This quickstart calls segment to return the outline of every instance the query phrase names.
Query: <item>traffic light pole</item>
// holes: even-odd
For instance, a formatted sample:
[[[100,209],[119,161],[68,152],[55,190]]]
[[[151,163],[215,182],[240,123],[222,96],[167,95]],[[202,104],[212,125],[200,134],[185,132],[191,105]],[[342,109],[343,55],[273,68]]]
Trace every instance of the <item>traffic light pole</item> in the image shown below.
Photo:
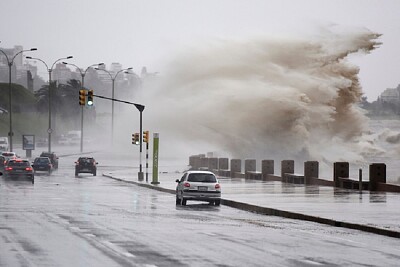
[[[149,142],[147,139],[146,146],[146,182],[148,182],[148,164],[149,152],[148,154],[149,150]]]
[[[139,181],[143,181],[144,177],[143,178],[142,163],[142,144],[143,140],[142,123],[142,110],[140,111],[139,109],[140,113],[140,144],[140,163],[139,168],[138,179]]]
[[[112,101],[119,102],[127,104],[133,105],[137,108],[140,113],[140,135],[139,139],[140,151],[140,162],[139,166],[138,179],[139,181],[143,181],[144,179],[144,177],[142,169],[142,147],[143,139],[142,114],[145,107],[146,106],[135,103],[130,102],[116,99],[93,94],[93,97],[99,97],[97,98],[107,99]]]

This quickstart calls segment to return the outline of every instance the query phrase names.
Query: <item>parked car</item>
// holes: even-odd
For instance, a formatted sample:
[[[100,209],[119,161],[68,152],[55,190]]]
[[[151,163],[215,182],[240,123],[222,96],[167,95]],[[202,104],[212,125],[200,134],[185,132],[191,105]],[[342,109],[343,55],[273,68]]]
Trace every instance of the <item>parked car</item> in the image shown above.
[[[6,178],[17,178],[22,177],[30,179],[34,184],[34,173],[33,169],[29,160],[17,158],[18,159],[9,159],[6,164],[4,172]]]
[[[58,159],[59,159],[57,155],[53,152],[42,152],[40,155],[40,157],[48,157],[50,159],[54,169],[58,169]]]
[[[95,177],[97,173],[97,166],[98,162],[92,157],[79,157],[77,161],[75,163],[75,176],[76,178],[79,174],[80,173],[92,173]]]
[[[53,170],[53,166],[51,162],[50,158],[46,157],[39,157],[35,158],[33,163],[32,166],[34,170],[35,175],[37,173],[35,172],[42,171],[46,172],[50,175]]]
[[[221,205],[220,204],[221,198],[221,187],[217,178],[214,173],[207,171],[188,171],[183,174],[180,180],[178,179],[176,180],[177,184],[176,189],[176,204],[186,205],[187,200],[206,201],[217,206]]]

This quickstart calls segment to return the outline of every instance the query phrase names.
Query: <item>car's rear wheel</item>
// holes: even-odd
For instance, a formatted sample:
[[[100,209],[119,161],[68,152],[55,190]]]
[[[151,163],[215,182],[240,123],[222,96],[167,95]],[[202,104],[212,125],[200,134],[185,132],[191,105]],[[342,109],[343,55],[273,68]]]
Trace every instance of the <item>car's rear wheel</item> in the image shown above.
[[[220,200],[216,200],[214,201],[215,205],[216,206],[220,206]]]
[[[32,184],[34,184],[34,176],[31,177]]]
[[[181,205],[184,206],[186,205],[187,201],[187,200],[182,197],[181,201]]]
[[[93,174],[93,176],[96,176],[96,171],[94,171]]]
[[[79,172],[76,171],[75,173],[75,177],[78,177]]]
[[[180,203],[180,198],[179,200],[178,196],[176,196],[176,205],[179,205]]]

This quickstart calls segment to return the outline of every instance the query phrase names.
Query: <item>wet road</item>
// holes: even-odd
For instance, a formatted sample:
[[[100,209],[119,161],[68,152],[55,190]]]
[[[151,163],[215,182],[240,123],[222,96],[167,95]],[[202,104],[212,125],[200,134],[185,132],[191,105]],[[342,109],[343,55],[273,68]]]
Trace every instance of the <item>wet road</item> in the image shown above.
[[[397,266],[400,261],[400,240],[363,232],[326,226],[320,224],[260,215],[237,210],[224,206],[217,207],[190,201],[186,207],[176,206],[173,195],[131,185],[99,176],[103,172],[113,168],[99,165],[98,176],[94,177],[89,174],[81,174],[79,178],[74,178],[73,165],[74,157],[60,158],[60,169],[51,176],[43,175],[37,176],[34,185],[27,181],[18,181],[0,180],[0,266],[347,266]]]

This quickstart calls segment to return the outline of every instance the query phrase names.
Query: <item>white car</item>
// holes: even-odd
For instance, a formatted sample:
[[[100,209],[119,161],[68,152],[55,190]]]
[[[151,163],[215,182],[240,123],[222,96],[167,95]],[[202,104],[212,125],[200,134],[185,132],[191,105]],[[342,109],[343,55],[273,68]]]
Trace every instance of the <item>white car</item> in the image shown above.
[[[14,159],[18,158],[18,155],[14,152],[2,152],[1,157],[2,155],[5,159],[5,161],[8,161],[10,159]]]
[[[178,179],[176,180],[177,184],[176,189],[176,205],[186,205],[187,200],[204,201],[211,203],[209,204],[214,204],[219,207],[221,200],[221,186],[215,174],[209,171],[188,171],[183,174],[180,180]]]

